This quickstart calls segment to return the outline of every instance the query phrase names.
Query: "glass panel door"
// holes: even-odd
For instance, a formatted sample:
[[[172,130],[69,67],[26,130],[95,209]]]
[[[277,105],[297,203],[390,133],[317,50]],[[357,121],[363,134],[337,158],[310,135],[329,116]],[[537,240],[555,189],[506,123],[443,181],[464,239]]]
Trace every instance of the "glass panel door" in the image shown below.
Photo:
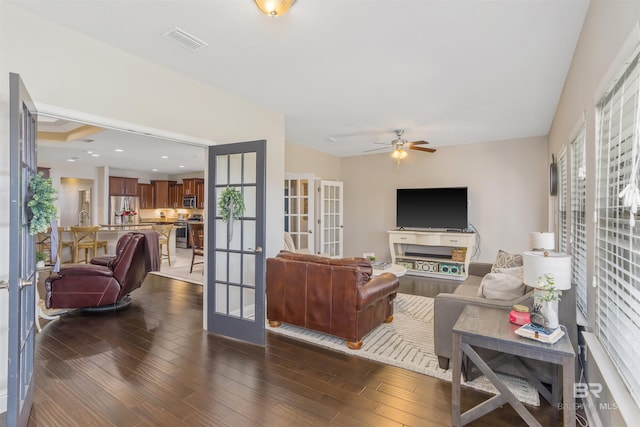
[[[285,180],[285,221],[284,228],[285,232],[289,233],[297,249],[308,249],[312,254],[314,251],[314,237],[313,233],[314,225],[314,195],[313,191],[314,176],[311,174],[295,174],[287,173]]]
[[[333,257],[343,257],[343,182],[320,180],[319,218],[320,222],[320,244],[319,252],[328,254]]]
[[[265,239],[265,140],[243,143],[214,146],[209,148],[209,193],[216,196],[207,198],[208,208],[208,241],[212,248],[206,252],[208,263],[208,313],[208,331],[259,344],[264,346],[264,301],[265,261],[263,248]],[[221,201],[225,192],[235,190],[241,195],[245,210],[241,214],[237,208]],[[236,213],[227,220],[224,215],[225,211]]]

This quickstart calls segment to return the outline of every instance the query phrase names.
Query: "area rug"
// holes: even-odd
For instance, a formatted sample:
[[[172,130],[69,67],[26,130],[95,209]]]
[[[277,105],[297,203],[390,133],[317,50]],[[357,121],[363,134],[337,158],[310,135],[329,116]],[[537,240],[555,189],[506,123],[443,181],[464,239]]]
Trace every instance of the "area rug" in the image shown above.
[[[162,261],[160,271],[153,271],[149,273],[164,277],[185,281],[199,285],[203,285],[203,264],[198,264],[194,265],[192,274],[190,273],[191,265],[191,249],[184,249],[176,248],[175,253],[172,253],[172,264],[170,267],[165,259]],[[201,261],[203,257],[199,257],[195,261]]]
[[[267,324],[267,329],[279,334],[352,355],[370,359],[448,381],[451,381],[451,369],[445,371],[439,368],[433,345],[433,298],[403,294],[398,294],[395,300],[394,319],[392,323],[385,323],[375,329],[364,338],[364,346],[359,350],[352,350],[347,347],[344,339],[283,323],[279,328],[272,328]],[[538,391],[525,379],[509,375],[497,374],[500,378],[521,402],[534,406],[540,406]],[[496,389],[484,375],[469,382],[462,381],[462,385],[478,390],[494,394],[498,393]]]

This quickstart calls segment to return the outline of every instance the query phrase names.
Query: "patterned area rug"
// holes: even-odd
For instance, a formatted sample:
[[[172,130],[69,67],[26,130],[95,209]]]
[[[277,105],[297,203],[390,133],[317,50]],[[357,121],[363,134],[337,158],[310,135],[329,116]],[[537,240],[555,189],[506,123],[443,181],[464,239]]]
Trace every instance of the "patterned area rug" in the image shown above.
[[[359,350],[349,350],[344,339],[283,323],[280,328],[272,328],[267,324],[267,329],[280,334],[345,353],[374,360],[448,381],[451,381],[451,369],[445,371],[439,368],[438,361],[433,348],[433,298],[403,294],[398,294],[395,302],[393,322],[383,324],[364,337],[364,346]],[[538,391],[523,378],[501,374],[497,374],[501,379],[521,402],[534,406],[540,406]],[[469,382],[462,381],[464,386],[497,395],[497,390],[484,375]]]

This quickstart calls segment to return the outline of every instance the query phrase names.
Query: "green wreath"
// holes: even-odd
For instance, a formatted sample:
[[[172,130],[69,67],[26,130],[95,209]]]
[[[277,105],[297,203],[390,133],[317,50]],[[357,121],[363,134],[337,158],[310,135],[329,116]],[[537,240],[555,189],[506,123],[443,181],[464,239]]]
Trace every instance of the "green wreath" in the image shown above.
[[[245,211],[244,199],[241,192],[236,187],[228,187],[221,193],[218,204],[219,213],[223,221],[227,222],[231,219],[240,219],[243,215]],[[231,218],[231,214],[230,205],[233,204],[233,218]]]
[[[56,217],[57,211],[54,203],[56,199],[55,195],[56,191],[52,184],[51,178],[43,178],[42,172],[40,172],[30,178],[29,187],[31,194],[31,198],[27,204],[31,211],[30,228],[30,234],[35,235],[39,233],[47,232],[50,226],[52,218]]]

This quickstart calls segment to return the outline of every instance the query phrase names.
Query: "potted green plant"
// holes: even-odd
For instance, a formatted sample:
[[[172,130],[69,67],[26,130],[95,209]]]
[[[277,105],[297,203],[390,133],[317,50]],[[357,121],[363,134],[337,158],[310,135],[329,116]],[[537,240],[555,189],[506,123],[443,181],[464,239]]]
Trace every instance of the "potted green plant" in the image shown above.
[[[44,178],[42,172],[40,172],[32,176],[29,182],[30,198],[28,205],[31,212],[31,216],[29,224],[30,230],[30,234],[35,235],[39,233],[44,233],[48,231],[52,220],[57,215],[57,210],[54,203],[56,199],[55,195],[56,191],[50,178]]]
[[[49,252],[39,251],[36,254],[36,263],[37,267],[44,267],[45,263],[49,258]]]
[[[217,204],[219,213],[223,221],[227,223],[228,241],[231,241],[233,236],[233,221],[242,217],[245,211],[245,206],[243,196],[241,192],[237,188],[228,186],[221,193]]]
[[[553,329],[558,327],[558,302],[562,293],[563,292],[555,288],[555,279],[553,275],[549,274],[545,274],[537,279],[534,294],[534,312],[538,312],[544,316],[545,322],[549,328]]]

